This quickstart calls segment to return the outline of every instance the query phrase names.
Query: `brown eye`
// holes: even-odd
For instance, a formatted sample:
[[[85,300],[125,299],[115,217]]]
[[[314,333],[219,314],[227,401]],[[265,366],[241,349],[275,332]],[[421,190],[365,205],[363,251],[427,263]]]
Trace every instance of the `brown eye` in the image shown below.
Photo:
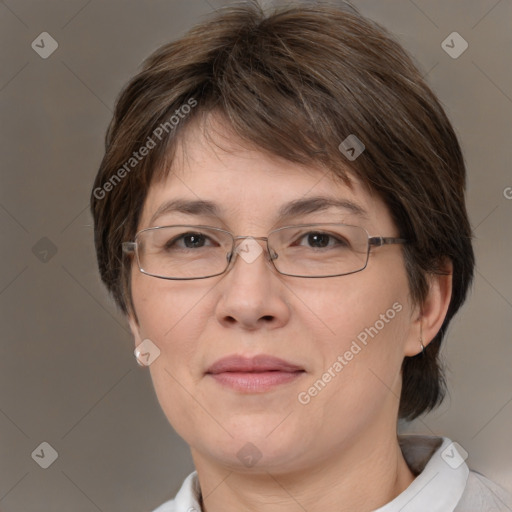
[[[164,245],[164,250],[181,249],[196,249],[204,247],[209,239],[206,235],[199,233],[195,233],[191,232],[189,233],[185,233],[175,237],[168,241]]]
[[[305,234],[301,236],[300,240],[306,240],[306,244],[298,244],[301,245],[305,245],[312,248],[319,249],[336,246],[336,247],[340,248],[344,246],[349,247],[350,245],[347,240],[324,232],[311,232]]]

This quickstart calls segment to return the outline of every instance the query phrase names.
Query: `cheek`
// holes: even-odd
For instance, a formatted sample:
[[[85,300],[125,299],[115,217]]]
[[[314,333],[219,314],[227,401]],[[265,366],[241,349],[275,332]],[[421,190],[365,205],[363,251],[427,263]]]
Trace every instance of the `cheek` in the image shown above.
[[[166,389],[166,395],[176,396],[175,391],[181,385],[191,388],[199,378],[200,373],[197,344],[208,318],[201,298],[205,291],[201,295],[196,287],[188,283],[178,284],[156,279],[141,274],[133,280],[132,290],[133,300],[139,322],[141,339],[148,338],[159,348],[161,354],[149,368],[159,398],[166,398],[160,391]]]
[[[207,291],[203,285],[202,289],[192,281],[182,283],[163,280],[144,275],[139,272],[132,278],[132,293],[134,305],[141,328],[142,334],[157,343],[160,349],[165,352],[188,346],[191,340],[194,340],[201,325],[201,317],[205,318],[202,297]]]
[[[203,319],[208,318],[203,312],[204,306],[200,299],[203,294],[199,294],[198,290],[188,282],[186,286],[155,279],[141,274],[141,277],[135,276],[132,282],[132,296],[140,327],[140,337],[152,340],[160,350],[160,355],[149,367],[154,389],[161,407],[170,423],[181,436],[186,437],[194,418],[202,416],[201,410],[196,410],[196,402],[190,398],[195,394],[195,387],[200,379],[201,371],[199,365],[197,341],[203,328]]]
[[[322,355],[321,363],[301,389],[300,404],[306,404],[303,409],[312,418],[334,437],[339,434],[342,438],[360,430],[361,426],[372,424],[383,409],[384,404],[392,410],[398,403],[397,398],[400,394],[401,379],[400,372],[403,356],[402,346],[406,308],[400,303],[391,301],[390,297],[383,297],[381,307],[369,306],[364,312],[360,312],[360,308],[348,308],[349,313],[341,312],[335,325],[336,336],[318,337],[317,353]]]
[[[354,403],[365,395],[371,394],[375,397],[376,388],[395,388],[400,384],[399,379],[409,321],[410,311],[408,287],[405,273],[395,270],[384,278],[381,274],[379,280],[370,272],[341,277],[339,281],[331,280],[317,289],[310,289],[308,294],[304,293],[300,296],[304,304],[304,318],[311,318],[309,324],[315,337],[315,350],[321,357],[311,380],[333,381],[334,385],[329,384],[330,392],[333,396],[343,388],[345,398]]]
[[[382,275],[377,277],[366,271],[321,281],[307,281],[297,284],[294,288],[294,292],[298,299],[295,306],[295,313],[305,321],[325,339],[331,338],[330,342],[343,345],[343,340],[354,339],[360,335],[361,341],[371,336],[368,332],[374,333],[376,328],[378,332],[391,331],[388,327],[392,326],[396,329],[399,320],[403,320],[405,316],[403,312],[408,306],[408,291],[406,277],[400,272],[390,273],[389,277],[383,279]]]

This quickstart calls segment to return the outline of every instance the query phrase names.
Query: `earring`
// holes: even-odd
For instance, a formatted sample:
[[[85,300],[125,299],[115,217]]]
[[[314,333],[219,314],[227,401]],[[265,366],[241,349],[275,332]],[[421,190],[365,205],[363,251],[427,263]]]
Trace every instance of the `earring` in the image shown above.
[[[145,367],[146,365],[143,364],[139,358],[140,352],[136,350],[134,353],[134,356],[138,365],[141,367]]]
[[[422,342],[423,341],[421,337],[420,336],[420,340],[421,352],[422,355],[424,352],[425,348]]]

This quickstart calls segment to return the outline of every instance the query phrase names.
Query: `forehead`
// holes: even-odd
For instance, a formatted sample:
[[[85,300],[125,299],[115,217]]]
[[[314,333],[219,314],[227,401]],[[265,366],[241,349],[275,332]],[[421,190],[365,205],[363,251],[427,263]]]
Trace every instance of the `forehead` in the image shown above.
[[[223,123],[216,123],[213,129],[204,130],[204,126],[194,125],[190,126],[182,139],[178,142],[171,167],[165,177],[152,183],[148,191],[138,229],[155,225],[162,225],[164,220],[179,222],[191,221],[211,224],[215,219],[219,226],[236,231],[240,227],[266,230],[294,217],[313,222],[345,222],[363,226],[372,231],[379,230],[389,232],[394,229],[388,210],[380,198],[363,186],[347,168],[347,174],[351,183],[345,183],[331,171],[320,166],[302,165],[261,151],[242,142]]]

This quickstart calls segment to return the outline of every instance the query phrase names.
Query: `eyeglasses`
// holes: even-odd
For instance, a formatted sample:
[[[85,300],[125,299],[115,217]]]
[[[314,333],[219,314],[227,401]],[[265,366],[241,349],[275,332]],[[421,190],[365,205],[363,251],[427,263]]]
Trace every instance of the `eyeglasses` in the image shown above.
[[[371,247],[377,247],[389,244],[403,244],[407,242],[404,238],[382,237],[370,237],[367,231],[362,227],[333,223],[316,223],[282,227],[269,233],[267,237],[235,236],[226,230],[209,226],[197,225],[178,225],[146,228],[137,233],[133,242],[122,243],[123,252],[129,254],[135,253],[137,264],[142,273],[159,278],[177,280],[201,279],[220,275],[226,272],[235,260],[234,254],[239,254],[249,263],[255,260],[263,250],[258,240],[266,241],[267,257],[279,274],[296,277],[311,278],[335,277],[359,272],[366,268]],[[237,240],[245,240],[244,244],[237,244]]]

